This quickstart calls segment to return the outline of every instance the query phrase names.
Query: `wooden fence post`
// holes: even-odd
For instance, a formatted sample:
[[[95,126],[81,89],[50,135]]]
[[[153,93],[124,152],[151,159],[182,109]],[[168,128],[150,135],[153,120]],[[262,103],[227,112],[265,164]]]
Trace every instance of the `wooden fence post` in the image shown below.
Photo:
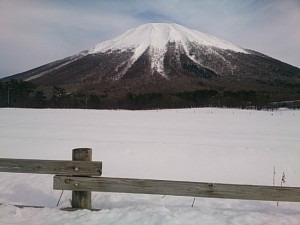
[[[72,191],[72,208],[89,209],[91,209],[91,191]],[[92,149],[90,148],[76,148],[78,149],[73,149],[72,154],[72,160],[75,161],[92,161]],[[75,170],[77,169],[78,170],[80,168],[74,168]]]

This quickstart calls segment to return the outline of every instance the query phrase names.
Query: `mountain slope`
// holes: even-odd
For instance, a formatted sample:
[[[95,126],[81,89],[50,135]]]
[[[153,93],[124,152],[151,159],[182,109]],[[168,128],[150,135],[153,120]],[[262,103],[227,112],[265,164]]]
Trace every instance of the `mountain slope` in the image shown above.
[[[7,78],[22,79],[45,87],[60,86],[64,88],[70,93],[80,93],[104,95],[114,97],[123,97],[131,93],[141,94],[146,93],[174,93],[207,89],[221,91],[236,91],[243,90],[248,91],[252,90],[261,92],[266,91],[272,93],[293,93],[293,98],[297,97],[300,92],[300,69],[277,60],[258,52],[242,48],[223,40],[198,31],[189,29],[178,24],[150,23],[134,28],[115,38],[101,43],[90,49],[81,52],[77,54]]]

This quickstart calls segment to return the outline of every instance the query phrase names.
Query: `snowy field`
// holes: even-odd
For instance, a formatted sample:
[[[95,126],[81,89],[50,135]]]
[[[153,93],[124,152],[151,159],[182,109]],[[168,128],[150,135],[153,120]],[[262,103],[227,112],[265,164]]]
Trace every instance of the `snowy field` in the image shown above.
[[[287,176],[285,186],[300,186],[300,111],[287,110],[267,111],[204,108],[202,109],[190,109],[151,111],[118,111],[31,109],[0,109],[0,158],[58,159],[63,160],[71,160],[72,148],[87,147],[93,148],[93,160],[103,161],[103,177],[122,177],[244,184],[273,185],[273,167],[276,172],[275,183],[280,186],[282,172]],[[72,225],[117,224],[145,224],[149,225],[160,224],[195,224],[212,225],[245,224],[300,225],[300,203],[280,202],[278,208],[275,202],[197,198],[192,208],[193,198],[171,196],[107,193],[99,193],[93,192],[92,201],[93,208],[103,209],[97,212],[82,210],[71,212],[60,211],[59,207],[70,206],[71,191],[65,191],[57,208],[56,204],[62,191],[52,190],[53,175],[0,173],[0,225],[17,224],[24,225],[49,225],[68,224]],[[11,204],[38,205],[47,207],[39,209],[28,208],[24,209],[16,208]]]

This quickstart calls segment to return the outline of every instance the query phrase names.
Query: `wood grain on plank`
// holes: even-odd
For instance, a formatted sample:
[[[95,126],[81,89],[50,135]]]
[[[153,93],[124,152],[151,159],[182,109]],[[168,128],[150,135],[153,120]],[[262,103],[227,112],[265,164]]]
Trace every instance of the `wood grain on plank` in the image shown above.
[[[158,180],[140,179],[118,178],[96,177],[80,177],[58,176],[54,176],[54,189],[61,190],[91,191],[106,192],[134,193],[149,194],[183,196],[216,198],[237,199],[252,200],[273,201],[277,201],[300,202],[300,187],[294,187],[265,186],[249,185],[245,185],[229,184],[196,182],[176,181]]]
[[[48,174],[64,175],[89,176],[100,176],[102,173],[102,162],[98,161],[89,162],[87,161],[75,161],[53,160],[44,160],[22,159],[0,158],[0,172],[24,173]]]

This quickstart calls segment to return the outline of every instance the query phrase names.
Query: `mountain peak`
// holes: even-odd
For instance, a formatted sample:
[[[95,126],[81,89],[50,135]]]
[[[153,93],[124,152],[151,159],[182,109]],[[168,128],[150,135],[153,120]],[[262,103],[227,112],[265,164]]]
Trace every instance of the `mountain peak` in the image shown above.
[[[115,38],[98,44],[93,48],[89,50],[90,54],[101,52],[105,52],[109,50],[121,50],[125,48],[130,48],[138,46],[142,46],[147,47],[151,46],[155,48],[162,49],[166,47],[169,42],[178,42],[184,44],[188,42],[195,43],[199,45],[210,46],[233,51],[238,52],[247,53],[244,49],[234,45],[228,42],[223,40],[201,32],[196,30],[190,29],[178,24],[174,23],[147,23],[131,29],[127,31],[119,36]]]
[[[164,71],[164,65],[163,61],[167,50],[168,44],[173,43],[179,48],[183,49],[186,54],[191,60],[195,61],[194,57],[190,53],[192,46],[199,46],[212,47],[224,50],[228,50],[248,54],[245,50],[241,48],[223,40],[204,33],[202,33],[196,30],[189,29],[181,25],[173,23],[148,23],[131,29],[113,39],[98,44],[92,49],[88,50],[88,54],[94,54],[116,51],[132,51],[133,53],[131,60],[130,66],[143,54],[148,50],[151,61],[151,67],[153,72],[157,72],[166,78],[167,76]],[[121,73],[119,77],[123,77]]]

